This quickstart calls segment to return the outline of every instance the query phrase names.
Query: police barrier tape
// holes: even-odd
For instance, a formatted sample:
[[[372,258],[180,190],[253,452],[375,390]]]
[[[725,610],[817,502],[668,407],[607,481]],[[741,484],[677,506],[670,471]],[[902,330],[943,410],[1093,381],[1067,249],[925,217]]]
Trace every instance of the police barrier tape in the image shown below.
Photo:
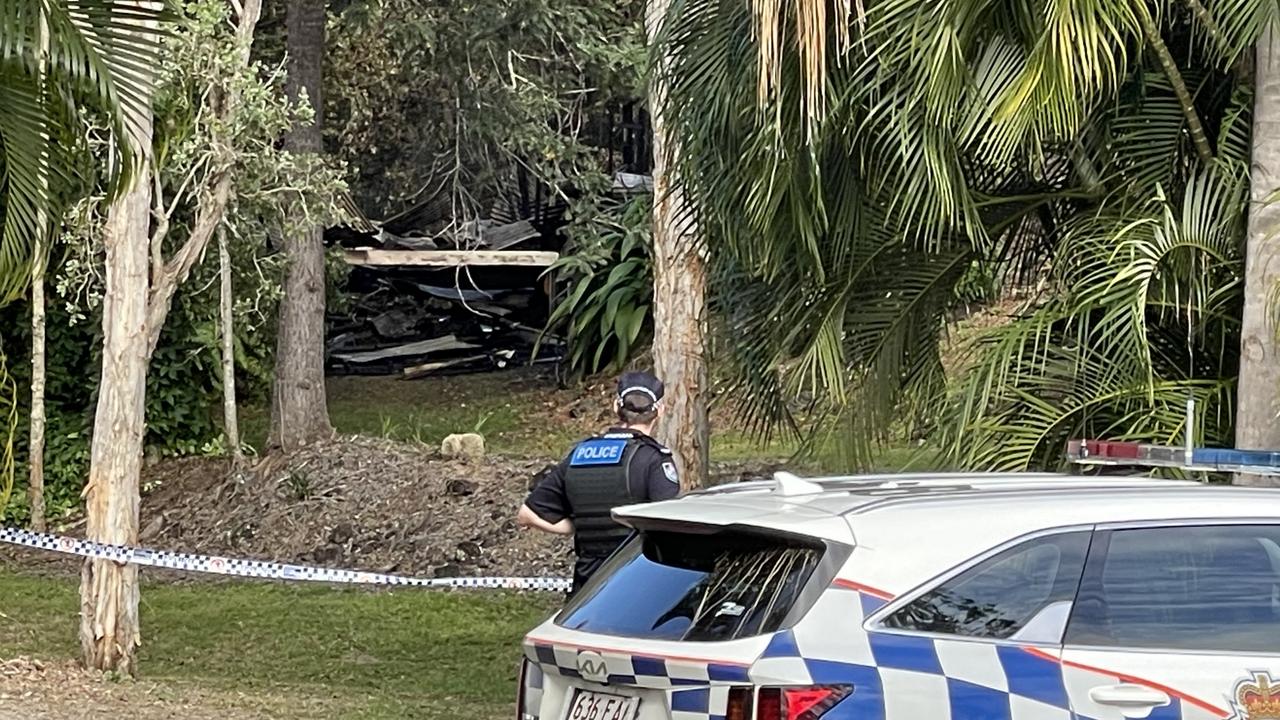
[[[489,577],[417,578],[396,575],[262,561],[170,552],[129,546],[104,544],[68,537],[0,526],[0,543],[88,558],[192,572],[251,578],[334,583],[458,589],[493,589],[566,592],[571,588],[571,580],[564,578],[536,577]]]

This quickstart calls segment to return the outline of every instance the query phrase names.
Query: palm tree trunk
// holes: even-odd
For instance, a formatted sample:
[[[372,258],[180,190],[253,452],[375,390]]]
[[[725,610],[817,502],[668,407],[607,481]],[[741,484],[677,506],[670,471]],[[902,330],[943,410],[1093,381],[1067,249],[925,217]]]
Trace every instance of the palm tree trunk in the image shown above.
[[[31,306],[32,310],[31,324],[32,338],[31,363],[31,404],[29,430],[28,477],[28,492],[32,529],[41,532],[46,531],[44,487],[44,461],[46,417],[45,406],[46,365],[45,278],[48,250],[44,239],[49,227],[46,208],[43,202],[37,212],[38,235],[35,239],[33,257]],[[45,91],[45,79],[49,50],[49,35],[47,21],[41,8],[39,17],[38,36],[40,85],[43,98]],[[42,170],[40,180],[45,196],[48,189],[49,177]],[[49,139],[41,137],[46,146]]]
[[[654,164],[653,270],[654,274],[654,372],[666,383],[665,411],[658,428],[659,436],[673,451],[684,490],[705,486],[709,476],[709,424],[707,408],[708,381],[705,355],[707,330],[706,300],[707,278],[706,257],[686,208],[684,195],[674,175],[680,153],[667,131],[662,112],[665,94],[659,71],[651,84],[649,104],[652,121]],[[649,0],[646,17],[650,43],[654,42],[666,15],[670,0]]]
[[[325,276],[321,227],[287,228],[285,242],[287,262],[283,296],[280,306],[272,404],[270,447],[287,451],[330,436],[332,431],[328,415],[324,379]],[[325,32],[325,8],[323,0],[289,0],[287,8],[288,94],[294,101],[305,94],[315,112],[313,122],[296,124],[286,139],[286,148],[295,153],[319,153],[322,149],[323,98],[321,93]]]
[[[1280,282],[1280,205],[1272,196],[1280,186],[1280,38],[1274,23],[1260,35],[1256,50],[1256,75],[1250,198],[1245,265],[1245,285],[1241,337],[1240,369],[1237,389],[1236,446],[1242,449],[1280,449],[1280,348],[1269,299]],[[1238,474],[1235,479],[1238,484],[1275,484],[1277,477]]]

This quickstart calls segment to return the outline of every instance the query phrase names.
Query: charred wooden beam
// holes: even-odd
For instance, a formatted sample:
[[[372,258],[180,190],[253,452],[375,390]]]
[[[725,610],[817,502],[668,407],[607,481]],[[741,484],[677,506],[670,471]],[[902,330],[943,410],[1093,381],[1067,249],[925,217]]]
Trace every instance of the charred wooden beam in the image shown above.
[[[559,253],[546,251],[445,250],[384,250],[372,248],[357,248],[345,251],[345,261],[350,265],[361,266],[406,267],[523,266],[550,267],[559,257]]]

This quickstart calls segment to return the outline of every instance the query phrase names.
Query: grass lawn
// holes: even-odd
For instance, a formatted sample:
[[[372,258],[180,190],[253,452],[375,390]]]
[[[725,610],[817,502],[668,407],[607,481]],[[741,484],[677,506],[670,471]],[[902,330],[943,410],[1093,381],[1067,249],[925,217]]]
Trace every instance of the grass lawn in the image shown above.
[[[512,713],[520,637],[555,609],[558,595],[462,594],[424,591],[364,592],[355,590],[252,583],[179,585],[147,583],[142,590],[141,615],[144,642],[140,656],[141,675],[152,681],[213,691],[305,700],[306,709],[290,712],[287,701],[271,712],[272,717],[413,718],[447,717],[473,720],[507,717]],[[0,658],[22,655],[51,660],[77,657],[77,587],[75,579],[25,576],[0,569]]]
[[[557,404],[567,403],[572,394],[558,390],[528,371],[513,371],[402,381],[395,377],[334,377],[327,380],[329,412],[334,427],[341,434],[356,434],[417,442],[436,447],[450,433],[481,432],[491,453],[550,459],[561,457],[573,443],[589,433],[604,429],[593,422],[594,418],[568,421],[553,419]],[[774,438],[765,442],[713,418],[711,457],[713,461],[732,462],[787,459],[797,451],[797,444],[789,438]],[[906,447],[888,449],[876,460],[876,469],[884,471],[936,469],[936,455]],[[247,407],[241,409],[244,438],[255,447],[262,447],[268,431],[269,408]],[[601,396],[598,407],[607,409],[609,398]]]
[[[485,436],[487,449],[500,454],[551,459],[563,455],[574,441],[593,431],[603,430],[591,418],[566,422],[552,419],[557,403],[564,403],[569,394],[558,391],[525,370],[403,381],[395,377],[334,377],[327,380],[329,415],[336,430],[343,434],[360,434],[437,446],[450,433],[479,432]],[[712,439],[712,457],[718,461],[738,461],[765,458],[784,458],[795,452],[794,444],[778,440],[762,443],[740,431],[718,427]],[[241,409],[244,437],[251,446],[262,447],[268,431],[269,408],[247,407]],[[599,409],[608,409],[609,397],[599,398]]]
[[[490,451],[512,455],[547,457],[558,455],[579,434],[574,427],[554,426],[541,419],[549,413],[546,404],[558,396],[554,389],[536,381],[530,373],[517,371],[403,381],[395,377],[334,377],[327,380],[329,415],[336,430],[342,434],[357,434],[436,445],[450,433],[481,432]],[[269,426],[269,408],[252,406],[241,408],[244,438],[253,447],[263,447]]]

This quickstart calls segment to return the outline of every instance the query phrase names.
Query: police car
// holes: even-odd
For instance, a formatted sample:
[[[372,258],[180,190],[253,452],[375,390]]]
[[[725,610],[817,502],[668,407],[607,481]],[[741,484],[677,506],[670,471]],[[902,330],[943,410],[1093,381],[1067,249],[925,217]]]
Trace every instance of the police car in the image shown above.
[[[618,509],[614,517],[637,531],[563,610],[526,636],[518,699],[521,720],[1120,720],[1126,718],[1280,720],[1280,491],[1133,478],[1038,475],[902,475],[802,479],[782,474],[773,480],[722,486],[669,501]]]

